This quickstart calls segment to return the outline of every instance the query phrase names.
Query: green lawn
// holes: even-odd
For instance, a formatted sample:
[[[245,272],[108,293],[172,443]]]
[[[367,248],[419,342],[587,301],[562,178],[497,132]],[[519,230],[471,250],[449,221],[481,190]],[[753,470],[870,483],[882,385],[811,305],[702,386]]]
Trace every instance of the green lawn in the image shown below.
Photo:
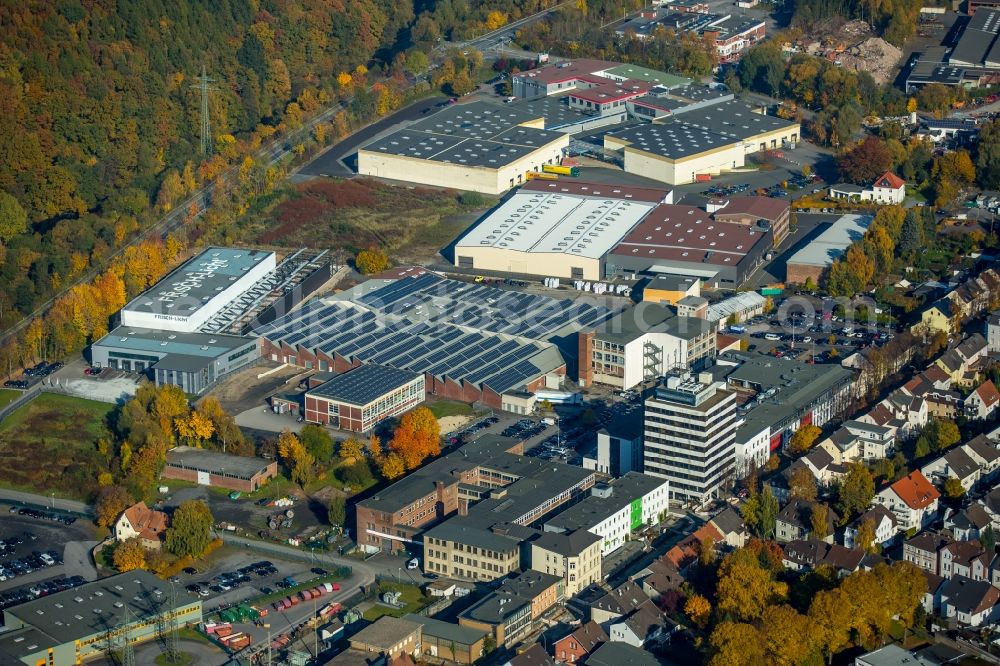
[[[19,397],[23,392],[11,389],[0,389],[0,408],[4,407]]]
[[[426,405],[434,415],[438,419],[450,416],[470,416],[474,414],[474,410],[470,404],[454,401],[441,400],[427,403]]]
[[[100,438],[109,436],[106,424],[108,415],[115,407],[111,404],[57,394],[43,393],[32,401],[14,412],[0,424],[0,485],[20,490],[49,494],[68,499],[86,499],[95,488],[97,474],[102,464],[94,443]]]
[[[430,603],[417,586],[388,582],[379,584],[379,595],[388,590],[401,591],[401,600],[405,605],[401,608],[394,608],[377,603],[363,613],[364,620],[374,621],[383,616],[401,617],[409,613],[415,613],[429,605]]]

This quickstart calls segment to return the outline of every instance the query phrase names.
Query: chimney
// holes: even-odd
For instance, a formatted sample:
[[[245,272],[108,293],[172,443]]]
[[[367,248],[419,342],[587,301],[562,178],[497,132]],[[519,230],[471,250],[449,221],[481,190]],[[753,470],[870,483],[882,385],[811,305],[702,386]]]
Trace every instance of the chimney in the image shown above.
[[[459,498],[458,505],[458,516],[468,516],[468,499],[463,498]]]

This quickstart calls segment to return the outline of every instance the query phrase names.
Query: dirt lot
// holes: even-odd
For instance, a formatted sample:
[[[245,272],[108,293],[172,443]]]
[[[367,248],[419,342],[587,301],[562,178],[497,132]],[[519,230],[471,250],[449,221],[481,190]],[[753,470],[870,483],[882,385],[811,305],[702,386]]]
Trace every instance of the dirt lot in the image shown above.
[[[301,377],[312,372],[299,368],[288,366],[279,369],[263,378],[257,376],[271,369],[278,368],[280,364],[269,361],[234,374],[212,389],[209,394],[215,396],[228,413],[237,414],[249,409],[265,407],[264,399],[273,394],[293,390]]]

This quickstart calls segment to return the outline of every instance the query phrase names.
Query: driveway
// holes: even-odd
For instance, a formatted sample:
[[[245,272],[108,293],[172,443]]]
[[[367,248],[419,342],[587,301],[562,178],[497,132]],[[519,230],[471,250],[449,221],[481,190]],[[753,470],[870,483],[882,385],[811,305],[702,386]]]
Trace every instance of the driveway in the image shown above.
[[[287,430],[298,433],[307,423],[296,421],[296,417],[290,414],[277,414],[265,407],[258,406],[244,411],[236,415],[235,421],[238,426],[266,432],[277,433]]]

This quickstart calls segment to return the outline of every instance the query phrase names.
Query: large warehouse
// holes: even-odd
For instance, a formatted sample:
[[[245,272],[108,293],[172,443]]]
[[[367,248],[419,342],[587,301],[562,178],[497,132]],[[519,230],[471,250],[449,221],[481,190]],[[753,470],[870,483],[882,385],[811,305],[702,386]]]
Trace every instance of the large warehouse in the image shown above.
[[[358,173],[362,174],[441,187],[475,191],[495,195],[525,182],[527,172],[540,171],[544,164],[559,164],[570,139],[565,133],[545,130],[543,117],[478,101],[452,105],[426,118],[372,142],[358,152]]]
[[[849,214],[842,216],[830,225],[827,229],[788,259],[786,265],[786,281],[795,284],[804,284],[808,278],[818,285],[822,275],[837,259],[844,255],[853,242],[863,237],[872,221],[871,216]]]
[[[368,281],[330,298],[318,299],[256,331],[261,338],[262,356],[284,363],[341,373],[364,364],[377,364],[424,374],[427,393],[501,409],[503,394],[558,387],[577,351],[576,334],[580,329],[592,329],[613,315],[607,308],[586,303],[555,299],[446,279],[430,272],[416,277]]]
[[[182,592],[172,596],[168,583],[149,572],[140,569],[102,579],[5,609],[3,630],[0,634],[0,663],[9,666],[24,664],[31,666],[76,666],[84,661],[107,654],[109,649],[121,650],[125,643],[137,644],[158,638],[161,626],[183,628],[202,623],[202,600]]]
[[[455,263],[459,268],[586,280],[599,280],[603,278],[602,263],[607,253],[645,216],[659,204],[672,201],[672,191],[576,182],[531,181],[479,221],[477,225],[455,245]]]
[[[655,209],[612,250],[607,259],[606,274],[664,273],[700,277],[705,284],[714,288],[733,289],[738,288],[762,262],[773,244],[770,225],[746,225],[715,220],[700,208],[681,205],[661,205]]]
[[[203,485],[245,492],[253,492],[261,487],[277,475],[277,463],[262,458],[239,456],[186,446],[177,446],[167,451],[166,464],[161,475],[163,479],[178,479]]]
[[[196,331],[235,298],[277,267],[275,254],[267,251],[212,247],[186,262],[144,293],[134,299],[121,310],[121,323],[126,326],[186,332]]]
[[[740,100],[727,100],[664,120],[630,127],[604,135],[604,147],[609,150],[620,150],[623,154],[625,171],[673,185],[695,182],[698,175],[715,175],[745,166],[745,155],[763,150],[795,146],[799,139],[799,123],[767,115]]]

